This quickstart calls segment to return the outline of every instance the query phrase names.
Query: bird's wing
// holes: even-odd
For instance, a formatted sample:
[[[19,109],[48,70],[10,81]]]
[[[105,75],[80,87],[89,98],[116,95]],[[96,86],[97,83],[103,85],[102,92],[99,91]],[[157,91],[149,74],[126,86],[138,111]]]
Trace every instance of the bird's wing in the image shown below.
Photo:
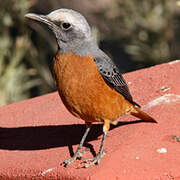
[[[114,89],[122,95],[123,95],[125,99],[126,99],[133,104],[139,107],[141,107],[136,103],[134,102],[131,95],[128,87],[122,75],[119,71],[119,70],[116,65],[112,62],[110,58],[106,56],[96,56],[98,57],[94,57],[95,62],[98,68],[98,70],[107,84],[108,85],[112,88]]]

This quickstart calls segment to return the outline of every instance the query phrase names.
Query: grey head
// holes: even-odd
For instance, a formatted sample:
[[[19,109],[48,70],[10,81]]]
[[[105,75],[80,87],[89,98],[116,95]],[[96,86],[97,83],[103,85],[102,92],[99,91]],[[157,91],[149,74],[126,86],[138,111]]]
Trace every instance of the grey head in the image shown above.
[[[47,15],[40,15],[32,13],[29,13],[25,15],[25,17],[41,22],[48,25],[49,27],[54,33],[58,44],[59,50],[62,53],[67,53],[71,52],[77,54],[77,55],[86,56],[92,54],[93,51],[97,51],[98,47],[92,35],[89,25],[84,17],[79,13],[73,10],[69,9],[60,9],[53,11]]]

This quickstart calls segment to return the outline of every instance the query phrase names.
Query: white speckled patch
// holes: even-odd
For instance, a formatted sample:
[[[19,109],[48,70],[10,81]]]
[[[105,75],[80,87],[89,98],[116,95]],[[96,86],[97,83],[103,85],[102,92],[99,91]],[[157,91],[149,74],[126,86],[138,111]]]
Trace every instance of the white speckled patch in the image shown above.
[[[174,102],[180,102],[180,95],[172,94],[166,94],[164,95],[159,97],[149,102],[144,108],[148,108],[162,104],[168,104]]]
[[[165,148],[160,148],[156,150],[158,151],[156,152],[161,153],[167,153],[167,149]]]
[[[172,61],[167,64],[173,65],[171,64],[179,63],[180,61],[180,60],[174,60],[176,61]]]
[[[43,176],[44,176],[48,173],[52,171],[52,170],[56,168],[50,168],[46,170],[45,170],[40,174]]]

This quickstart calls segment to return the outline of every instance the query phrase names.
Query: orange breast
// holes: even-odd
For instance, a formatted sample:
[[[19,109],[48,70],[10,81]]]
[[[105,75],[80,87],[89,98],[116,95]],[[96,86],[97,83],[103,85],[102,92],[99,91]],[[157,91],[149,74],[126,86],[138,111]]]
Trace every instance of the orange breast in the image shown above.
[[[123,96],[111,88],[107,85],[98,71],[96,64],[91,56],[86,57],[82,57],[72,54],[57,54],[54,63],[54,74],[58,90],[61,98],[64,104],[71,113],[77,117],[81,118],[86,121],[91,122],[101,121],[106,120],[113,121],[117,119],[121,115],[126,113],[130,111],[131,105],[128,101],[125,100]]]

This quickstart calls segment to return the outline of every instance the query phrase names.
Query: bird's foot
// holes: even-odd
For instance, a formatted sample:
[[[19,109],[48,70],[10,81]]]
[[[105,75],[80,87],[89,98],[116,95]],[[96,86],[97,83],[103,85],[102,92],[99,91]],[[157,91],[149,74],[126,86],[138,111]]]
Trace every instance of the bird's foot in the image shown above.
[[[82,152],[78,152],[73,155],[73,157],[68,160],[64,160],[64,161],[60,163],[60,165],[64,165],[64,167],[68,167],[71,163],[78,159],[81,159],[82,157],[85,153],[87,149],[84,149]]]
[[[87,168],[88,168],[88,167],[93,165],[94,164],[99,164],[101,159],[106,153],[105,149],[104,151],[98,153],[95,157],[87,159],[84,159],[82,163],[84,163],[86,164],[82,167]]]

